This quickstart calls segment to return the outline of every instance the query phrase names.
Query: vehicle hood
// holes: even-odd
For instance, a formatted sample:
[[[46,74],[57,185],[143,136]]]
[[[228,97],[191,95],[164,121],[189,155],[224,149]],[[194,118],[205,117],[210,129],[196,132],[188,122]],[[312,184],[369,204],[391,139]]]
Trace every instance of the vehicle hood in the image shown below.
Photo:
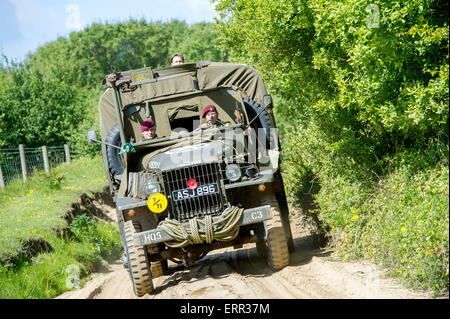
[[[218,162],[222,161],[224,157],[231,156],[233,151],[233,145],[231,142],[221,141],[210,141],[212,142],[198,143],[200,144],[187,145],[176,147],[163,151],[153,155],[151,154],[144,157],[143,164],[145,168],[152,169],[159,169],[163,171],[169,170],[177,168],[205,163]]]

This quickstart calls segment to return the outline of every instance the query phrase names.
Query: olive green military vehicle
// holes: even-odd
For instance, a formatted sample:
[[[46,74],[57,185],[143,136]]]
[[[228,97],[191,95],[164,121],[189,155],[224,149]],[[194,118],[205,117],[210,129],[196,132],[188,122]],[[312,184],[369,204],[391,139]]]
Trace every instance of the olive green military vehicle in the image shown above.
[[[89,144],[102,142],[102,154],[111,192],[114,196],[121,239],[124,250],[124,266],[128,267],[135,294],[141,296],[154,291],[153,278],[166,274],[176,266],[169,269],[168,262],[181,263],[187,267],[213,250],[229,247],[241,248],[243,244],[254,243],[260,256],[267,259],[268,264],[275,272],[289,264],[289,255],[294,249],[283,182],[279,169],[279,142],[272,110],[273,103],[258,72],[247,65],[203,61],[158,69],[146,68],[106,75],[102,83],[107,87],[99,102],[101,140],[97,140],[94,130],[89,131],[87,135]],[[217,110],[219,121],[213,126],[204,128],[203,108],[212,104]],[[148,140],[142,139],[141,124],[150,119],[156,124],[156,137]]]

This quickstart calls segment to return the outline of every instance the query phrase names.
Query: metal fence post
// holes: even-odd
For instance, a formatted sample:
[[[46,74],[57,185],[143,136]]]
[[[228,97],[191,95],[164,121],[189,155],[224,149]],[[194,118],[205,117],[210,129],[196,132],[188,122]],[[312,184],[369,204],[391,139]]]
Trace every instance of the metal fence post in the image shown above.
[[[49,173],[49,164],[48,157],[47,148],[46,146],[42,146],[43,159],[44,163],[44,168],[46,173]]]
[[[66,144],[64,144],[65,155],[66,157],[66,161],[69,165],[71,163],[71,159],[70,155],[69,146]]]
[[[20,143],[19,148],[21,162],[22,172],[23,177],[23,181],[26,182],[27,180],[27,175],[26,162],[24,149],[24,145]]]

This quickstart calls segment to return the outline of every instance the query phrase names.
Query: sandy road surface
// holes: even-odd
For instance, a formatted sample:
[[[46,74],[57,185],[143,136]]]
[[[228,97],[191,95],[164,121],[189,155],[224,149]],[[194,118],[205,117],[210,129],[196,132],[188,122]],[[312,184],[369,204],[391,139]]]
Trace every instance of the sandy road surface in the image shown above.
[[[343,262],[335,261],[332,252],[319,249],[312,235],[299,228],[300,223],[293,221],[292,226],[296,251],[290,255],[290,265],[275,274],[257,254],[254,244],[249,244],[238,250],[231,248],[214,251],[188,268],[178,265],[169,264],[170,274],[154,279],[155,294],[142,297],[148,299],[181,299],[185,298],[234,299],[240,298],[259,299],[279,299],[392,299],[431,298],[431,294],[413,292],[402,287],[390,279],[385,279],[384,272],[368,262]],[[119,259],[107,265],[82,288],[68,292],[57,298],[102,299],[107,298],[122,299],[137,298],[133,292],[128,271],[123,267]]]

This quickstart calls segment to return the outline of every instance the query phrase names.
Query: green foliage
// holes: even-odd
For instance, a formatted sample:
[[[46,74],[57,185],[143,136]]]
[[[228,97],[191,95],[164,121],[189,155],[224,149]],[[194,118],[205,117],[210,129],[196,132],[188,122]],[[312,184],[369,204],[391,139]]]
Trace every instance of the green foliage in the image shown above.
[[[100,145],[88,147],[85,136],[87,129],[99,129],[98,118],[98,101],[104,89],[100,84],[105,74],[150,66],[154,68],[169,66],[171,56],[176,50],[186,56],[186,61],[207,60],[223,61],[227,58],[225,53],[217,47],[217,37],[214,23],[200,23],[189,26],[184,22],[175,20],[166,23],[158,22],[150,23],[142,19],[138,20],[131,19],[124,22],[99,24],[94,23],[84,29],[40,46],[35,52],[28,55],[25,61],[20,63],[1,61],[0,76],[0,149],[20,144],[28,146],[54,146],[68,143],[81,153],[91,155],[99,152]]]
[[[222,61],[226,58],[222,51],[216,48],[217,42],[214,25],[210,23],[199,23],[189,26],[184,22],[175,20],[165,23],[158,22],[149,23],[144,20],[131,20],[112,24],[107,23],[103,24],[94,23],[79,32],[73,32],[66,38],[61,38],[42,46],[33,54],[29,55],[27,63],[34,69],[39,70],[47,75],[74,85],[78,88],[83,87],[98,89],[105,74],[150,66],[154,68],[169,66],[171,55],[176,51],[180,52],[192,61],[207,59]]]
[[[74,218],[70,226],[71,231],[79,241],[89,242],[91,246],[91,250],[95,250],[102,256],[110,255],[116,247],[118,241],[116,236],[113,236],[113,232],[117,233],[117,230],[106,226],[108,224],[101,223],[97,223],[85,213]]]
[[[144,20],[130,20],[126,22],[111,24],[102,24],[94,23],[79,32],[73,32],[66,38],[61,38],[41,47],[33,54],[28,56],[28,63],[38,70],[49,72],[49,77],[55,77],[61,79],[65,82],[74,84],[78,87],[98,88],[105,74],[149,66],[157,67],[168,63],[168,44],[171,37],[170,29],[162,23],[148,23]]]
[[[370,1],[355,0],[346,2],[318,0],[312,1],[260,1],[238,0],[234,1],[219,1],[217,8],[222,17],[219,25],[223,46],[229,48],[232,59],[249,62],[260,70],[274,93],[282,97],[290,106],[281,110],[281,115],[290,116],[297,115],[306,121],[314,117],[319,130],[326,133],[329,139],[341,139],[340,133],[345,129],[354,135],[352,139],[371,146],[378,157],[391,153],[399,144],[426,144],[429,137],[441,131],[444,139],[448,141],[448,132],[446,128],[448,121],[448,30],[447,19],[440,19],[443,1],[411,1],[406,4],[395,1],[383,1],[377,3],[379,10],[379,27],[372,27],[365,22],[370,16]]]
[[[0,147],[8,147],[12,145],[24,144],[28,146],[35,145],[62,145],[70,134],[71,130],[83,117],[84,94],[71,85],[54,79],[44,79],[42,72],[34,71],[26,65],[20,65],[16,68],[12,68],[0,75]]]
[[[283,147],[282,163],[287,189],[293,201],[299,203],[304,195],[316,192],[317,216],[331,227],[336,245],[340,245],[344,255],[370,257],[392,267],[393,271],[416,285],[440,290],[448,284],[448,215],[448,180],[449,140],[448,127],[449,105],[449,49],[448,2],[440,0],[417,0],[409,1],[385,0],[374,3],[366,0],[335,1],[317,0],[272,0],[262,1],[240,0],[218,0],[216,8],[220,16],[218,20],[221,45],[229,51],[230,60],[250,64],[260,71],[276,101],[275,114],[280,125],[280,136]],[[440,247],[438,255],[426,254],[433,247]]]
[[[185,59],[185,62],[194,62],[203,60],[216,61],[227,61],[227,52],[219,48],[219,43],[218,39],[219,35],[215,24],[202,22],[191,25],[189,29],[185,27],[176,34],[172,40],[170,52],[177,52],[182,53]]]
[[[59,181],[59,188],[55,189],[45,173],[31,177],[24,183],[20,180],[13,182],[0,191],[0,298],[53,298],[70,289],[67,283],[72,270],[78,266],[81,279],[91,272],[102,257],[121,252],[120,237],[116,225],[99,220],[95,221],[83,214],[75,218],[70,228],[75,237],[58,237],[53,229],[64,226],[65,222],[60,216],[69,208],[68,203],[76,202],[82,192],[99,191],[103,189],[106,182],[102,161],[99,157],[92,159],[76,159],[72,161],[71,165],[63,164],[55,168],[51,180]],[[41,253],[32,258],[25,258],[12,266],[9,262],[21,250],[21,242],[29,238],[42,238],[49,242],[54,249],[53,253]]]
[[[41,171],[39,171],[35,174],[36,176],[34,180],[37,183],[39,183],[44,186],[45,185],[47,186],[49,191],[61,189],[61,186],[65,178],[64,175],[62,175],[56,171],[54,170],[53,170],[48,173]]]
[[[83,238],[88,238],[92,232],[92,230],[95,230],[95,224],[93,220],[87,215],[83,214],[76,217],[75,217],[70,226],[70,228],[73,234],[80,240],[85,239]]]
[[[73,146],[79,154],[92,157],[96,155],[100,154],[101,146],[100,144],[90,145],[87,143],[86,134],[88,130],[92,129],[96,129],[99,137],[99,115],[98,108],[99,98],[103,92],[99,89],[95,91],[94,89],[89,91],[84,102],[84,116],[82,120],[71,130],[69,135],[66,140],[67,144]]]
[[[364,185],[348,181],[339,177],[322,181],[322,188],[317,197],[321,219],[330,226],[339,253],[345,258],[364,257],[378,264],[389,267],[394,275],[404,279],[412,286],[418,288],[431,288],[437,293],[448,287],[449,281],[448,261],[449,251],[448,235],[449,231],[449,177],[448,167],[437,170],[428,170],[411,176],[407,170],[399,170],[388,176],[376,185]]]
[[[5,262],[16,256],[23,240],[40,237],[45,239],[52,238],[52,228],[64,226],[65,221],[60,217],[68,208],[68,203],[77,202],[82,191],[101,191],[106,182],[103,164],[101,158],[97,157],[93,159],[74,159],[69,166],[64,163],[53,169],[50,174],[42,172],[29,178],[25,184],[22,180],[15,180],[0,191],[0,263]]]
[[[41,253],[29,261],[24,262],[12,269],[0,265],[0,299],[46,299],[53,298],[73,288],[75,279],[79,279],[82,286],[87,275],[94,270],[96,265],[101,261],[102,257],[121,252],[121,246],[117,228],[113,225],[103,222],[99,222],[90,227],[90,234],[94,236],[93,239],[86,237],[81,242],[65,239],[51,238],[52,245],[55,249],[54,253]],[[78,270],[78,274],[73,273]]]

